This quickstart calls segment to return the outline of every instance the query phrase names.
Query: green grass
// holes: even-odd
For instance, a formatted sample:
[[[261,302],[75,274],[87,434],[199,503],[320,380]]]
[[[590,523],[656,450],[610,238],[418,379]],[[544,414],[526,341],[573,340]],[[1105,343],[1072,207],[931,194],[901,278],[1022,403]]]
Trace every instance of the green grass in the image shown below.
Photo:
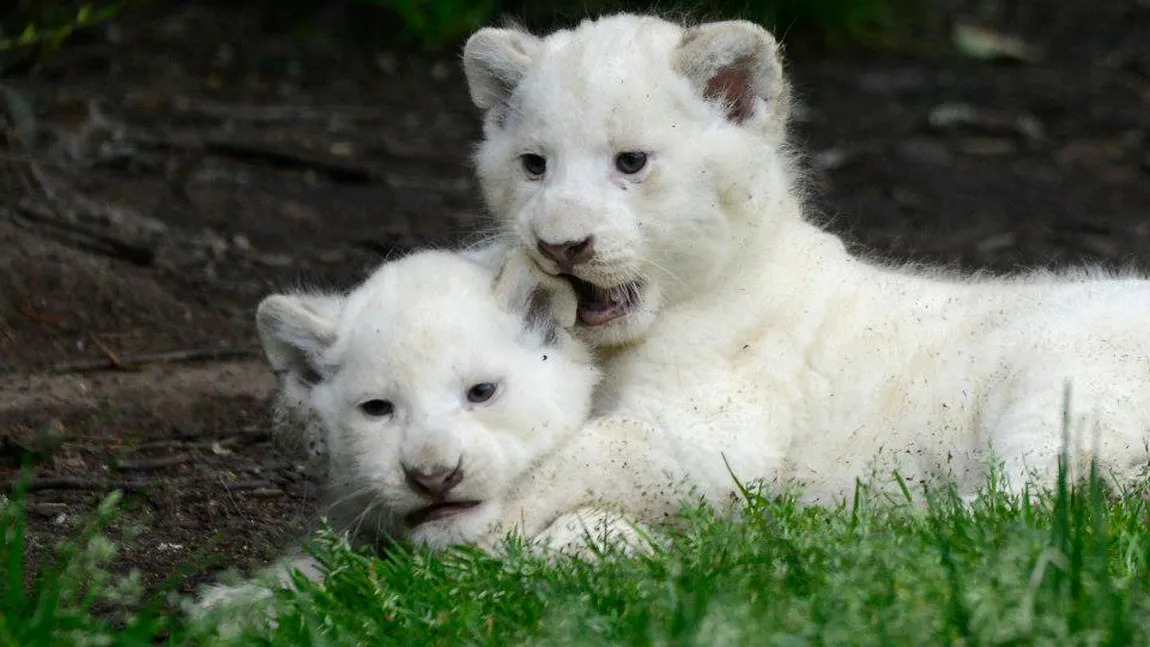
[[[142,605],[139,573],[115,574],[107,569],[116,553],[116,546],[103,532],[115,515],[120,495],[114,493],[103,501],[76,542],[57,547],[47,563],[33,570],[30,564],[22,493],[17,492],[12,500],[0,495],[0,530],[3,534],[3,544],[0,548],[0,568],[4,569],[0,584],[0,646],[135,645],[149,645],[174,626],[171,619],[163,617],[153,605]]]
[[[861,492],[851,503],[834,508],[802,508],[791,498],[749,493],[740,520],[717,515],[706,509],[686,509],[682,523],[666,530],[666,547],[645,558],[608,554],[595,564],[565,558],[553,563],[533,557],[511,545],[508,557],[496,559],[465,548],[439,556],[402,549],[385,561],[357,553],[329,538],[317,545],[317,555],[332,570],[324,585],[299,581],[299,591],[278,591],[279,625],[257,623],[240,637],[214,637],[215,625],[188,627],[179,619],[125,605],[123,592],[110,596],[114,579],[99,570],[112,547],[95,539],[62,555],[62,571],[37,577],[31,595],[22,594],[23,571],[18,505],[5,508],[7,587],[1,596],[0,644],[146,644],[157,631],[171,644],[317,645],[506,645],[698,644],[729,645],[1077,644],[1118,645],[1150,642],[1150,519],[1142,493],[1113,497],[1095,485],[1076,489],[1062,487],[1033,501],[995,492],[968,506],[946,491],[932,496],[926,508]],[[115,625],[105,611],[93,612],[93,599],[114,599]]]

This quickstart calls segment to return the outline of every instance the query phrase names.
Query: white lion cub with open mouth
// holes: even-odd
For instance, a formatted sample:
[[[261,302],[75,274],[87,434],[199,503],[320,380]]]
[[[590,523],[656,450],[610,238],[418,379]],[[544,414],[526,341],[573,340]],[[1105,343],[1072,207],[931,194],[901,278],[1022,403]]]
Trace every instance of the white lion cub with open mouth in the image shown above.
[[[648,422],[685,462],[693,484],[716,499],[729,485],[728,465],[742,479],[794,480],[804,485],[807,500],[845,496],[872,467],[898,467],[909,482],[938,474],[954,477],[966,492],[984,483],[986,461],[1000,460],[1013,487],[1020,489],[1030,475],[1049,485],[1055,473],[1062,442],[1065,384],[1070,383],[1069,416],[1075,475],[1091,457],[1099,459],[1103,474],[1124,482],[1138,478],[1150,455],[1150,281],[1090,273],[1030,276],[1011,280],[969,280],[872,264],[848,254],[841,240],[806,221],[785,136],[790,94],[774,38],[760,26],[736,20],[685,28],[654,17],[620,15],[598,19],[540,38],[516,29],[482,28],[466,44],[463,63],[474,103],[485,112],[484,137],[475,156],[486,203],[508,233],[548,273],[567,278],[579,295],[576,334],[600,348],[606,380],[596,412]]]

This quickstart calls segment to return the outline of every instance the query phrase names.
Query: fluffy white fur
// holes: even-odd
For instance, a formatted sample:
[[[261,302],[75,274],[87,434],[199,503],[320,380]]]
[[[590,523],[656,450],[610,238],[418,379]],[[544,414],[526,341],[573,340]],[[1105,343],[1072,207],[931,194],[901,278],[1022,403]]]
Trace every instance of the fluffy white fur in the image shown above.
[[[285,445],[322,454],[326,461],[327,517],[356,544],[405,539],[437,549],[462,542],[493,548],[508,534],[517,534],[543,548],[580,553],[618,541],[631,548],[642,547],[641,529],[602,501],[599,491],[615,493],[614,499],[646,503],[628,508],[634,516],[651,519],[671,514],[680,497],[655,494],[672,491],[675,465],[655,460],[642,461],[640,470],[628,466],[655,444],[643,427],[619,420],[580,431],[590,413],[592,394],[600,376],[585,345],[567,332],[575,317],[575,296],[567,285],[544,274],[523,254],[481,250],[467,254],[430,250],[387,263],[348,295],[283,294],[266,297],[257,310],[258,331],[270,364],[281,377],[280,414]],[[199,614],[268,598],[270,584],[288,582],[287,571],[298,568],[315,578],[320,571],[310,558],[285,559],[245,585],[209,588],[194,611]],[[447,491],[431,491],[410,474],[434,474],[458,469],[458,481]],[[493,385],[490,397],[475,403],[471,390],[481,384]]]
[[[485,114],[485,136],[475,156],[485,198],[505,230],[546,271],[584,280],[576,333],[602,350],[606,379],[591,428],[621,420],[643,425],[653,453],[714,502],[725,500],[733,487],[727,464],[740,478],[799,482],[809,502],[849,495],[857,478],[897,467],[909,481],[949,475],[968,493],[984,483],[987,460],[999,460],[1016,489],[1032,476],[1049,484],[1061,449],[1064,410],[1068,410],[1075,470],[1096,457],[1105,473],[1124,483],[1142,473],[1150,430],[1150,282],[1085,273],[979,281],[876,265],[848,254],[840,240],[806,221],[785,139],[788,93],[776,43],[769,33],[750,22],[721,22],[686,28],[652,17],[617,15],[539,38],[514,29],[481,29],[466,44],[464,63],[472,97]],[[539,246],[593,240],[594,254],[585,261],[563,268]],[[604,294],[623,307],[623,314],[593,326],[588,321]],[[620,153],[643,153],[647,161],[638,171],[619,162]]]
[[[345,298],[277,294],[262,301],[257,316],[261,338],[273,366],[284,375],[285,398],[280,404],[312,418],[311,433],[321,433],[328,459],[329,516],[336,526],[372,542],[384,537],[404,538],[439,549],[455,543],[489,540],[515,529],[522,511],[504,507],[510,493],[532,480],[527,476],[563,448],[589,415],[592,392],[600,377],[586,348],[559,325],[558,316],[574,319],[574,300],[566,286],[538,273],[530,262],[514,255],[497,271],[455,252],[427,251],[388,263]],[[411,475],[459,468],[460,480],[443,494],[426,491]],[[421,519],[430,507],[473,501],[475,505],[438,518]],[[471,401],[470,388],[490,384],[494,394],[482,402]],[[372,402],[389,404],[383,414],[369,410]],[[559,284],[554,291],[540,286],[539,279]],[[550,520],[567,511],[551,505]],[[548,489],[563,490],[561,480]]]

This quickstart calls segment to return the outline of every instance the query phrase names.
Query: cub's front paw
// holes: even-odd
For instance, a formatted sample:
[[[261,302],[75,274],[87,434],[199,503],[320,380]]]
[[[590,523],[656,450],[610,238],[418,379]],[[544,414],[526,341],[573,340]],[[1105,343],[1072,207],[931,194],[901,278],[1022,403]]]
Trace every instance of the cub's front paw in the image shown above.
[[[531,541],[541,552],[574,556],[582,559],[593,560],[606,553],[616,552],[626,555],[632,555],[650,553],[654,547],[651,533],[647,527],[633,519],[621,514],[597,508],[583,508],[574,512],[562,515]]]
[[[311,580],[317,581],[324,577],[319,565],[313,557],[297,555],[283,558],[261,571],[252,578],[235,584],[216,584],[203,588],[198,599],[184,604],[184,612],[193,622],[210,624],[216,628],[218,635],[226,637],[238,635],[247,627],[264,622],[274,626],[277,613],[274,596],[275,589],[291,585],[292,572],[298,571]]]

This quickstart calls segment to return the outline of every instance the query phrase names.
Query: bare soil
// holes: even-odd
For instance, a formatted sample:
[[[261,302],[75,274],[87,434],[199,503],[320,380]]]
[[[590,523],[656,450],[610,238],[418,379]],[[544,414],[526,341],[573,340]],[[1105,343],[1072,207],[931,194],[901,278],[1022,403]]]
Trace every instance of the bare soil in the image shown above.
[[[387,255],[416,246],[451,244],[487,227],[467,155],[480,130],[456,60],[425,58],[390,49],[338,11],[323,14],[307,32],[287,28],[263,9],[191,2],[138,11],[71,43],[62,53],[6,84],[35,107],[33,123],[9,117],[0,145],[0,479],[13,484],[22,462],[32,462],[29,519],[33,559],[42,559],[57,541],[74,536],[107,490],[123,489],[127,505],[113,532],[126,538],[121,563],[140,568],[152,587],[177,573],[175,588],[190,591],[221,567],[247,568],[273,556],[305,527],[316,488],[294,461],[273,451],[267,401],[275,382],[262,361],[253,327],[253,308],[268,292],[303,285],[347,288]],[[1004,65],[947,57],[795,56],[789,67],[801,101],[795,133],[809,169],[812,213],[870,255],[998,272],[1085,262],[1150,268],[1150,5],[1144,2],[1035,2],[1011,3],[1011,13],[982,16],[984,23],[1021,36],[1044,52],[1034,63]]]

